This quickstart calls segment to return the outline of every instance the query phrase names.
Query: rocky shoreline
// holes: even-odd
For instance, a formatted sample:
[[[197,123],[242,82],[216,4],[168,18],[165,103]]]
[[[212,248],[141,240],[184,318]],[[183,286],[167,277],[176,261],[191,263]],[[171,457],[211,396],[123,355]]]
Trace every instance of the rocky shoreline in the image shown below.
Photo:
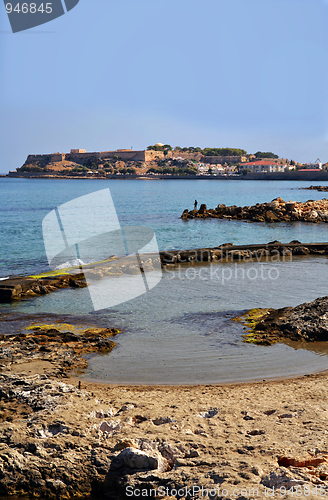
[[[256,500],[273,494],[273,489],[297,487],[307,498],[314,499],[328,494],[327,418],[328,374],[308,375],[297,379],[241,384],[194,386],[126,386],[98,384],[79,380],[77,373],[88,365],[83,355],[92,352],[109,352],[116,345],[111,339],[119,332],[115,329],[79,328],[71,324],[33,324],[22,334],[0,336],[0,496],[4,499],[12,498],[62,500],[76,499],[115,500],[136,496],[168,499],[231,498]],[[313,302],[260,315],[255,322],[254,335],[276,335],[276,340],[281,340],[280,334],[305,341],[328,339],[326,313],[328,298],[324,297]],[[212,491],[211,496],[201,495],[202,488]],[[76,376],[69,376],[73,368]]]
[[[216,247],[184,250],[177,250],[163,251],[158,254],[145,254],[140,257],[139,265],[136,265],[134,258],[125,257],[121,258],[114,256],[103,262],[83,266],[83,270],[79,268],[73,268],[46,273],[37,276],[17,277],[7,278],[0,281],[0,302],[9,302],[41,296],[61,289],[70,287],[76,289],[88,286],[87,279],[100,280],[104,278],[116,279],[124,275],[137,275],[144,272],[148,272],[178,265],[192,265],[198,263],[219,262],[244,262],[252,260],[259,262],[267,261],[290,260],[295,256],[328,255],[328,242],[310,243],[302,243],[296,239],[286,244],[276,240],[265,244],[237,245],[226,243]]]
[[[324,199],[316,201],[310,200],[303,202],[297,202],[293,201],[285,202],[282,198],[278,197],[269,203],[265,203],[241,207],[235,206],[227,206],[223,204],[219,204],[215,209],[207,209],[206,204],[202,204],[199,209],[189,210],[185,209],[181,217],[183,220],[194,219],[205,219],[209,218],[226,219],[231,219],[248,220],[254,222],[266,222],[271,223],[300,221],[313,223],[328,222],[328,200]]]
[[[315,190],[323,192],[327,192],[328,190],[328,186],[322,186],[318,185],[318,186],[311,185],[310,187],[302,188],[299,189],[310,190]]]
[[[301,304],[295,307],[287,307],[279,309],[255,309],[250,311],[243,316],[236,319],[244,323],[248,328],[250,333],[244,336],[246,341],[262,345],[269,345],[287,339],[299,342],[315,342],[313,341],[326,342],[328,339],[328,297],[321,297],[311,302]]]

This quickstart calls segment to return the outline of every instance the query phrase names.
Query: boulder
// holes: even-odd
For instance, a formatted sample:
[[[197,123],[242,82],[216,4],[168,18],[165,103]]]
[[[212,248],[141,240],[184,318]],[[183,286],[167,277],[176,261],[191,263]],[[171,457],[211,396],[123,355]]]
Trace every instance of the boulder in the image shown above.
[[[151,451],[151,450],[144,451],[131,447],[125,449],[117,456],[117,460],[123,465],[123,464],[133,469],[141,469],[152,470],[156,469],[163,473],[167,469],[168,465],[167,461],[159,452],[155,450]]]
[[[273,212],[270,210],[266,212],[265,216],[265,220],[270,223],[279,221],[280,220],[278,216]]]
[[[306,255],[310,254],[310,252],[309,248],[302,246],[298,246],[293,249],[293,254],[296,255]]]
[[[289,307],[271,311],[265,315],[264,319],[260,320],[255,327],[254,331],[289,338],[297,341],[301,340],[306,341],[328,341],[328,297],[322,297],[311,302],[301,304],[295,308]]]
[[[288,203],[287,201],[285,205],[287,210],[287,211],[291,211],[295,208],[296,204],[296,202],[290,200]]]
[[[279,491],[279,487],[284,487],[287,489],[301,485],[306,482],[302,479],[297,479],[293,477],[289,470],[284,468],[285,467],[281,467],[273,471],[268,475],[263,477],[261,483],[265,486],[272,489],[273,487]]]

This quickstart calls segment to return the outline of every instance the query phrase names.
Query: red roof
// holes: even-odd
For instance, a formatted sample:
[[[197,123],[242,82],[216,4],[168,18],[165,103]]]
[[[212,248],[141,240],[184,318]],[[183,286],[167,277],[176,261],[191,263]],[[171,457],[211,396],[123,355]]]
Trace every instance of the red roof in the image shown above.
[[[298,172],[322,172],[322,169],[299,169]]]

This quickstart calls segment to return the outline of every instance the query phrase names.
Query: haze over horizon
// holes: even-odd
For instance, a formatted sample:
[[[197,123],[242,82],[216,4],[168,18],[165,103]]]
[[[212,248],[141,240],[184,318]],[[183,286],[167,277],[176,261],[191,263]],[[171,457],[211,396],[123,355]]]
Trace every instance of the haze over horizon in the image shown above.
[[[328,161],[328,94],[326,60],[328,37],[326,30],[328,18],[328,1],[322,0],[208,0],[199,3],[194,0],[150,0],[111,2],[107,0],[81,1],[67,14],[49,23],[24,32],[12,34],[4,6],[0,9],[1,67],[1,141],[0,172],[5,173],[22,165],[28,154],[66,152],[73,148],[100,151],[122,148],[144,149],[149,145],[160,142],[174,146],[223,147],[243,148],[250,153],[258,151],[271,151],[280,156],[302,162],[314,162],[318,156],[324,163]]]

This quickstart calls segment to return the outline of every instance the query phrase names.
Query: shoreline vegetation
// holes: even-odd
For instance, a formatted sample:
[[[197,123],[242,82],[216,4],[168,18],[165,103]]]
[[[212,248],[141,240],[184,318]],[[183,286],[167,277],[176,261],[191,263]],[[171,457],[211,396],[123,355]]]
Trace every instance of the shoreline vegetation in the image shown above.
[[[183,498],[198,498],[202,487],[227,498],[265,498],[275,490],[297,488],[311,499],[328,494],[328,455],[326,451],[326,430],[328,386],[327,372],[278,381],[266,381],[240,384],[185,386],[121,386],[80,381],[79,376],[88,365],[83,355],[88,352],[109,352],[116,344],[109,339],[120,332],[113,329],[77,328],[74,324],[31,324],[24,334],[0,336],[0,496],[5,500],[13,497],[56,500],[84,499],[117,500],[126,498],[130,491],[144,497],[176,498],[175,490],[187,491]],[[275,328],[280,322],[289,333],[288,325],[310,327],[320,334],[312,339],[303,334],[302,341],[322,338],[322,327],[328,333],[325,317],[320,316],[321,324],[317,323],[318,312],[326,310],[328,298],[324,298],[293,308],[285,308],[282,321],[281,310],[276,311],[275,322],[263,320]],[[257,326],[264,323],[259,315],[255,321]],[[191,487],[194,495],[187,497]]]

